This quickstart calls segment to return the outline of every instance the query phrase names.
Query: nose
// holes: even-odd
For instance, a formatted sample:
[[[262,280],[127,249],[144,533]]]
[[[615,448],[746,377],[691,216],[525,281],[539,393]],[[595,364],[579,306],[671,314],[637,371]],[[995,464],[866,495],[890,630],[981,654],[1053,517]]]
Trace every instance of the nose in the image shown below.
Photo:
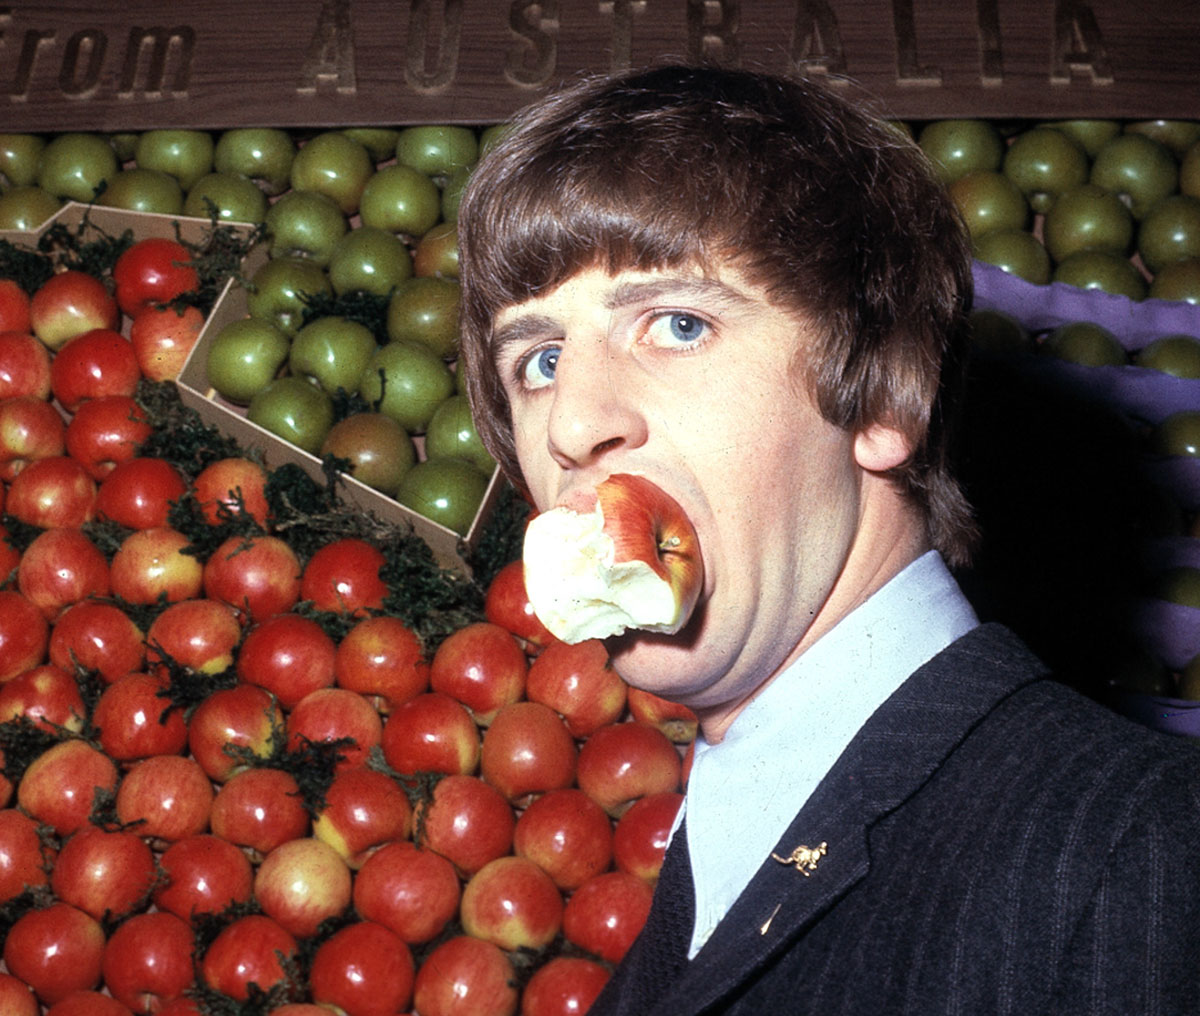
[[[621,366],[618,355],[611,355],[608,342],[598,339],[573,344],[568,341],[560,354],[555,373],[554,395],[549,418],[547,438],[550,456],[563,469],[579,469],[595,465],[619,451],[639,447],[647,439],[647,421],[631,378]]]

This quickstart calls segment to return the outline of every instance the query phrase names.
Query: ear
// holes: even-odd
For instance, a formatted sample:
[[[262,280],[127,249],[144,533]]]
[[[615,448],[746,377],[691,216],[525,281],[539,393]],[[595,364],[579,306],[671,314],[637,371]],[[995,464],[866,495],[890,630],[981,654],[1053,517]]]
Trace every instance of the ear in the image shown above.
[[[856,433],[854,440],[854,456],[857,465],[866,471],[876,473],[886,472],[903,464],[912,454],[912,445],[907,436],[901,431],[883,424],[875,423]]]

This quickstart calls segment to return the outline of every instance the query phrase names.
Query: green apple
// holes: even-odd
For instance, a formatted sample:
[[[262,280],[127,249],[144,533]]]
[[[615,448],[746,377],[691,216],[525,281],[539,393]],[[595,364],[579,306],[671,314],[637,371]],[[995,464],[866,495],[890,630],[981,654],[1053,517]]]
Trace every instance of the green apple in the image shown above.
[[[266,262],[253,276],[247,298],[249,315],[272,322],[287,335],[294,336],[303,324],[309,298],[322,295],[332,295],[332,288],[325,270],[320,266],[304,258],[275,258]]]
[[[393,233],[374,227],[365,225],[350,231],[340,239],[332,251],[327,269],[332,286],[337,294],[366,293],[385,298],[413,275],[413,259],[403,241]]]
[[[205,176],[213,171],[214,144],[211,134],[205,131],[173,128],[149,130],[142,133],[135,148],[134,158],[137,166],[164,171],[176,177],[185,192],[189,191]]]
[[[346,216],[358,213],[362,191],[376,170],[367,147],[340,131],[328,131],[317,135],[301,145],[292,163],[290,181],[292,189],[317,191],[331,196]]]
[[[36,184],[56,197],[91,203],[98,191],[118,170],[116,155],[104,137],[98,134],[74,132],[59,135],[47,143],[40,160]]]
[[[1149,444],[1152,453],[1165,456],[1184,456],[1194,458],[1200,457],[1200,410],[1183,410],[1170,415],[1163,420],[1151,431]],[[1200,607],[1200,599],[1194,604]]]
[[[979,238],[974,245],[974,255],[978,260],[992,264],[1035,285],[1044,285],[1051,280],[1051,259],[1042,243],[1030,232],[1020,229],[1009,229],[989,232]]]
[[[1143,263],[1150,272],[1154,273],[1171,263],[1200,257],[1200,198],[1178,193],[1163,198],[1150,208],[1141,221],[1137,236],[1137,249]]]
[[[1007,148],[1002,163],[1002,171],[1019,187],[1035,212],[1046,212],[1058,195],[1087,182],[1089,165],[1086,153],[1075,141],[1060,131],[1044,127],[1035,127],[1018,135]]]
[[[193,217],[210,218],[214,205],[218,221],[225,223],[262,223],[265,217],[268,205],[266,195],[248,178],[232,174],[213,172],[200,178],[187,193],[184,205],[184,214]]]
[[[455,358],[458,348],[458,310],[460,286],[456,280],[434,277],[419,277],[407,280],[396,289],[388,303],[386,319],[387,336],[391,340],[404,340],[418,342],[426,346],[438,356],[447,360]]]
[[[1153,119],[1132,122],[1125,125],[1124,129],[1126,133],[1141,134],[1151,138],[1163,145],[1177,157],[1182,157],[1190,147],[1200,141],[1200,122],[1189,120]]]
[[[1057,265],[1052,275],[1052,281],[1067,283],[1081,289],[1092,289],[1123,296],[1136,301],[1144,300],[1147,290],[1146,280],[1127,257],[1109,252],[1084,250],[1070,255]]]
[[[1076,119],[1048,122],[1042,125],[1058,130],[1068,136],[1083,148],[1086,154],[1093,159],[1105,144],[1121,133],[1121,125],[1119,121],[1107,119]]]
[[[988,121],[979,119],[944,119],[929,123],[922,128],[917,139],[918,144],[933,163],[943,183],[950,183],[968,173],[980,170],[999,171],[1005,150],[1004,141],[997,129]]]
[[[361,323],[336,315],[326,315],[310,322],[299,330],[292,340],[288,366],[292,373],[315,379],[326,392],[332,395],[339,391],[356,392],[363,376],[378,346],[372,331]]]
[[[436,523],[463,535],[467,533],[478,512],[490,478],[468,462],[460,459],[445,458],[420,462],[407,472],[401,481],[396,497],[400,503]]]
[[[400,133],[398,128],[376,127],[352,127],[343,129],[342,133],[363,145],[368,151],[373,161],[377,163],[386,161],[394,157],[396,144]]]
[[[1069,362],[1090,366],[1119,366],[1127,364],[1127,355],[1116,336],[1109,330],[1098,324],[1080,321],[1061,325],[1047,335],[1040,348],[1041,352]]]
[[[395,419],[411,434],[423,433],[437,408],[455,390],[452,373],[443,360],[424,345],[410,341],[391,341],[377,350],[362,377],[359,393],[371,407]]]
[[[1148,292],[1150,298],[1200,304],[1200,257],[1165,264],[1153,277]]]
[[[473,166],[478,159],[479,151],[477,138],[471,129],[459,126],[429,125],[419,125],[405,128],[400,131],[395,148],[395,155],[398,163],[409,166],[430,177],[447,177],[457,169]]]
[[[443,401],[431,418],[425,436],[425,451],[427,459],[444,458],[462,458],[490,476],[496,463],[479,438],[466,396],[455,394]]]
[[[1126,256],[1131,247],[1134,233],[1134,220],[1128,208],[1117,195],[1095,184],[1088,183],[1064,192],[1046,213],[1043,224],[1044,243],[1053,261],[1058,262],[1079,251],[1094,249]]]
[[[351,415],[334,424],[319,450],[322,456],[331,455],[349,460],[350,466],[347,471],[358,480],[391,497],[395,497],[404,476],[416,463],[417,455],[412,440],[402,426],[392,418],[376,412],[364,412]]]
[[[177,179],[168,173],[158,170],[136,166],[118,171],[109,181],[98,201],[99,205],[133,211],[173,215],[179,215],[183,213],[184,195]]]
[[[35,185],[14,187],[0,195],[0,229],[27,231],[33,231],[58,211],[62,202],[52,194]]]
[[[1166,147],[1148,136],[1136,134],[1120,134],[1106,144],[1096,155],[1090,170],[1090,181],[1121,196],[1126,200],[1135,219],[1142,219],[1160,199],[1175,192],[1178,185],[1178,168],[1174,158]]]
[[[35,185],[37,178],[40,159],[46,144],[45,139],[39,135],[26,133],[0,133],[0,187],[5,188]]]
[[[1172,334],[1159,337],[1135,353],[1135,363],[1139,366],[1157,370],[1176,377],[1193,379],[1200,378],[1200,338],[1185,334]]]
[[[291,168],[296,151],[296,146],[290,134],[281,129],[266,127],[247,127],[225,130],[216,142],[213,158],[213,166],[216,171],[246,176],[255,182],[269,197],[283,193],[289,185]]]
[[[456,223],[458,218],[458,212],[462,196],[472,171],[472,167],[464,167],[456,170],[447,177],[442,188],[440,207],[442,217],[446,222]]]
[[[331,397],[316,385],[301,377],[287,376],[272,381],[252,398],[247,410],[247,419],[305,451],[317,454],[333,424],[333,406]]]
[[[440,196],[437,186],[429,177],[410,167],[402,165],[385,166],[375,173],[367,183],[363,191],[359,210],[362,223],[394,233],[416,236],[424,234],[438,221],[440,214]]]
[[[219,330],[206,351],[206,371],[209,383],[222,397],[238,405],[248,405],[254,395],[272,381],[288,358],[290,338],[271,322],[260,318],[248,317],[230,322]]]
[[[1028,329],[1012,314],[998,310],[977,308],[970,313],[970,339],[974,348],[1005,354],[1030,351],[1032,347],[1032,336]]]
[[[510,132],[512,125],[508,123],[503,122],[487,126],[480,134],[478,145],[480,159],[484,156]]]
[[[121,131],[108,134],[108,141],[117,157],[119,163],[123,164],[135,160],[136,148],[141,133],[134,131]]]
[[[949,192],[960,212],[971,236],[976,241],[989,232],[1023,230],[1029,219],[1029,206],[1025,197],[1016,184],[1002,173],[991,170],[975,170],[956,179],[949,186]]]
[[[414,274],[421,277],[434,276],[457,279],[459,277],[460,265],[456,223],[450,222],[443,222],[434,226],[419,238],[412,256]]]
[[[327,194],[308,190],[293,190],[281,196],[269,206],[264,219],[270,242],[271,257],[293,256],[306,258],[319,265],[326,266],[336,245],[349,230],[349,222],[336,201]]]

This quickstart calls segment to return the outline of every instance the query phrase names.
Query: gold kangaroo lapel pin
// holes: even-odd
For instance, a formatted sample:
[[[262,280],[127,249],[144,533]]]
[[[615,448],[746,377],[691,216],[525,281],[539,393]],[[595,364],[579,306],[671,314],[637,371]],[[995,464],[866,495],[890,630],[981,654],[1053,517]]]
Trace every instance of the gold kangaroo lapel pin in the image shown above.
[[[793,866],[807,879],[816,869],[820,861],[827,853],[827,842],[821,842],[817,847],[811,847],[802,844],[793,849],[789,856],[783,856],[773,852],[770,857],[780,863]]]

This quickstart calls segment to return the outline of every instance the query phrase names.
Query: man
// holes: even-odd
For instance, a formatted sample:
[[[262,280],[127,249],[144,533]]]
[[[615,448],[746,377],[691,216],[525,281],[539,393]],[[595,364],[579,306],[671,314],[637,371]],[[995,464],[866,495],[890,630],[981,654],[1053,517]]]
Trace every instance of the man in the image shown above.
[[[540,510],[554,507],[616,472],[643,474],[680,503],[698,532],[706,572],[699,604],[686,627],[673,637],[633,631],[609,641],[614,664],[627,682],[692,706],[702,723],[681,826],[670,844],[648,925],[597,1003],[595,1012],[1034,1013],[1182,1013],[1200,1008],[1200,867],[1188,858],[1200,828],[1200,785],[1193,751],[1120,720],[1056,683],[1008,631],[979,623],[946,568],[966,562],[976,533],[949,464],[970,287],[970,252],[957,216],[914,144],[818,84],[715,69],[666,67],[571,87],[530,108],[476,170],[462,204],[463,344],[470,394],[488,447]]]

